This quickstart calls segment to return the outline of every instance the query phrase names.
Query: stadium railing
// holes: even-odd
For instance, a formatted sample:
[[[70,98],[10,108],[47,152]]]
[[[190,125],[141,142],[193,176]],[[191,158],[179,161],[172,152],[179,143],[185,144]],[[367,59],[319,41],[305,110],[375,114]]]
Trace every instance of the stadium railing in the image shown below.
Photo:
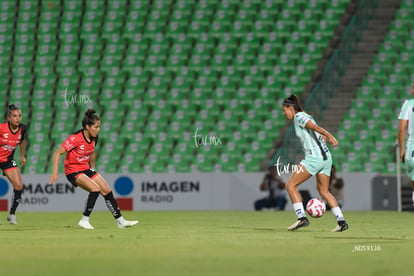
[[[312,114],[316,120],[321,120],[323,115],[323,110],[327,108],[327,104],[328,98],[335,95],[335,91],[340,85],[340,78],[345,72],[345,66],[350,62],[352,55],[356,50],[361,37],[362,32],[366,29],[369,21],[373,16],[378,3],[373,0],[360,0],[355,14],[350,20],[341,37],[341,41],[338,48],[334,51],[325,67],[320,81],[316,82],[313,88],[309,94],[304,104],[304,109]],[[279,158],[285,163],[296,163],[297,155],[302,150],[294,132],[293,123],[286,133],[282,147],[278,149],[276,153],[271,160],[269,165],[275,164]]]

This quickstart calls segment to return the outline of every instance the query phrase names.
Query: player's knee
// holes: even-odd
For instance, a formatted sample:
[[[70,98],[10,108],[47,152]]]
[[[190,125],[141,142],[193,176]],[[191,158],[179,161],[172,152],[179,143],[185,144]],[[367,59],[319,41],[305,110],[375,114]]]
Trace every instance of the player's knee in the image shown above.
[[[103,187],[102,189],[102,186],[100,191],[103,196],[105,196],[112,192],[113,191],[109,188],[110,189]]]
[[[286,190],[289,191],[293,191],[295,190],[297,185],[296,185],[292,182],[288,182],[285,186]]]
[[[13,183],[13,186],[14,190],[21,191],[23,190],[23,183],[21,182],[15,182],[17,183]]]
[[[323,191],[319,191],[319,193],[323,199],[328,200],[332,197],[331,193],[327,190],[325,192],[325,190]]]
[[[321,193],[321,195],[324,194],[329,193],[329,191],[328,187],[324,187],[324,186],[319,185],[318,184],[317,189],[320,195]]]
[[[96,192],[101,193],[101,191],[99,187],[97,188],[93,188],[88,191],[90,192]]]
[[[100,186],[95,183],[93,184],[95,185],[91,185],[89,188],[89,191],[92,192],[97,192],[102,193],[101,188]]]

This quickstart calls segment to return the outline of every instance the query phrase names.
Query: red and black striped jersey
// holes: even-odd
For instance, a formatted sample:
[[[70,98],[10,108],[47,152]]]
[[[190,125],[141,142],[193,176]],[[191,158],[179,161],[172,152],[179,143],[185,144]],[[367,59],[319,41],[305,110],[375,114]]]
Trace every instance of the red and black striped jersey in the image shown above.
[[[84,134],[83,130],[81,130],[71,135],[62,143],[62,147],[66,150],[66,157],[64,161],[64,170],[66,175],[77,172],[83,171],[90,168],[89,160],[90,162],[90,157],[94,152],[97,141],[97,137],[88,142]]]
[[[11,130],[9,122],[5,122],[0,124],[0,162],[5,162],[12,159],[14,154],[15,150],[19,144],[23,142],[26,138],[27,127],[20,123],[18,130],[14,132]]]

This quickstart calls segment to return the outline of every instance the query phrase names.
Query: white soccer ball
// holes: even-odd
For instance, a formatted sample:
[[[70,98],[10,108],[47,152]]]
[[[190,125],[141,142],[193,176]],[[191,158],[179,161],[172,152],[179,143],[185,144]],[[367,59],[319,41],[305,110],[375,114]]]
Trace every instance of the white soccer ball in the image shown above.
[[[306,209],[309,215],[315,218],[319,218],[320,217],[325,213],[326,209],[326,207],[325,202],[318,198],[313,198],[309,200],[306,206]]]

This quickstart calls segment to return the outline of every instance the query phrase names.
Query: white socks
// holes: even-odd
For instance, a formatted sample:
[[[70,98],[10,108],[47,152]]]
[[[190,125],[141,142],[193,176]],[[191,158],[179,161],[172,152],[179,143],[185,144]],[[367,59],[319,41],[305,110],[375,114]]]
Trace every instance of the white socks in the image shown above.
[[[303,217],[306,217],[305,210],[304,212],[304,207],[302,202],[297,202],[299,203],[293,203],[293,207],[298,218],[299,219]]]
[[[344,219],[344,217],[342,212],[339,206],[332,208],[331,210],[335,217],[337,221],[345,220]]]
[[[118,218],[115,220],[119,223],[124,223],[125,221],[125,220],[122,216]]]
[[[81,220],[84,221],[89,221],[89,216],[86,216],[84,214]]]

